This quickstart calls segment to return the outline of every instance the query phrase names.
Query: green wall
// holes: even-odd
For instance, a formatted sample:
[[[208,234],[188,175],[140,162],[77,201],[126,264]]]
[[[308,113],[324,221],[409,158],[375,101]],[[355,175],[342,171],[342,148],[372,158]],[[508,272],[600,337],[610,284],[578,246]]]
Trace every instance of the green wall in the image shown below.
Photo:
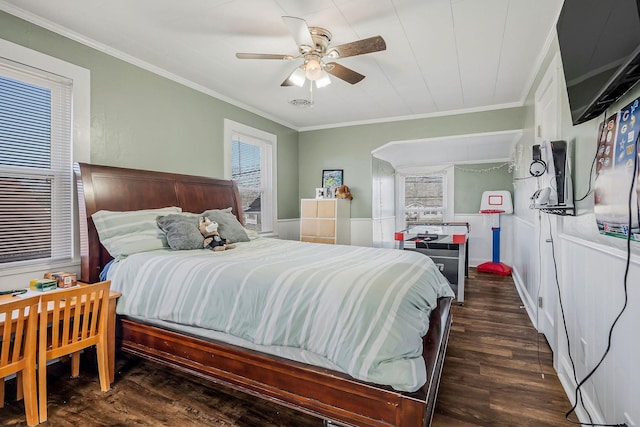
[[[298,218],[298,132],[220,100],[145,70],[0,11],[0,37],[6,40],[91,70],[91,163],[174,172],[222,178],[224,168],[223,157],[223,120],[227,118],[278,135],[278,218]]]
[[[321,173],[323,169],[344,169],[344,181],[350,188],[354,196],[351,212],[352,218],[371,218],[372,207],[371,198],[372,188],[371,151],[392,141],[410,140],[443,136],[460,135],[523,129],[525,112],[522,108],[505,109],[438,117],[335,128],[301,132],[299,136],[299,172],[300,182],[299,191],[300,197],[313,197],[314,189],[321,185]]]
[[[480,208],[482,193],[485,191],[508,191],[513,194],[512,174],[509,170],[509,163],[503,163],[470,164],[456,165],[454,168],[454,212],[457,214],[463,214],[467,213],[474,214],[479,212]]]

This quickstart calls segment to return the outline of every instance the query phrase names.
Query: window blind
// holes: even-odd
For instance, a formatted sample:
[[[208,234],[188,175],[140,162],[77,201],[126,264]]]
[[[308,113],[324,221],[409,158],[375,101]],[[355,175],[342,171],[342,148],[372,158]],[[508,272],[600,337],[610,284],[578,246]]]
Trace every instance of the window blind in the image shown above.
[[[259,232],[263,230],[263,207],[264,195],[261,146],[242,140],[241,135],[234,135],[232,139],[232,178],[237,182],[240,195],[244,218],[245,227],[252,229]]]
[[[72,85],[69,80],[22,66],[12,66],[2,61],[0,65],[0,263],[4,265],[10,263],[37,260],[43,261],[68,259],[72,258],[72,197],[73,185],[71,163],[71,106]]]

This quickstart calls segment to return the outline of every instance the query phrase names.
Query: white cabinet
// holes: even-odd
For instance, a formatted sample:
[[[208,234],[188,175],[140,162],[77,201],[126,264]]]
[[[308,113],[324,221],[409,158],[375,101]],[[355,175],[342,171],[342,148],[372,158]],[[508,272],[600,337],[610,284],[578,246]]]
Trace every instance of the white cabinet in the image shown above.
[[[301,199],[300,237],[301,241],[332,244],[339,244],[350,245],[350,200],[342,199]]]

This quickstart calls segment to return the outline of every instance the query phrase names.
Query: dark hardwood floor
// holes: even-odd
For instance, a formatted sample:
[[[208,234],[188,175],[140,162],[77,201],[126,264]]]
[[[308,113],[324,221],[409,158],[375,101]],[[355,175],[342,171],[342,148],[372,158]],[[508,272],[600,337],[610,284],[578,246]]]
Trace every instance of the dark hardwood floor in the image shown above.
[[[432,425],[436,427],[448,426],[550,426],[573,425],[565,420],[564,415],[571,406],[552,366],[552,353],[543,335],[537,333],[522,305],[512,278],[486,273],[479,273],[474,269],[470,269],[469,278],[465,283],[465,306],[453,306],[453,322],[436,409]]]
[[[551,354],[544,338],[538,336],[521,304],[511,278],[479,273],[472,269],[466,285],[465,306],[454,305],[454,318],[433,426],[549,426],[570,425],[564,421],[564,413],[570,406],[552,367]],[[134,357],[121,355],[117,362],[116,381],[110,391],[101,393],[94,363],[82,362],[81,377],[69,379],[69,364],[59,363],[49,367],[48,402],[49,426],[217,426],[240,427],[273,426],[318,427],[323,425],[320,420],[228,389]],[[0,409],[0,426],[26,426],[22,402],[15,402],[15,380],[7,381],[6,406]]]

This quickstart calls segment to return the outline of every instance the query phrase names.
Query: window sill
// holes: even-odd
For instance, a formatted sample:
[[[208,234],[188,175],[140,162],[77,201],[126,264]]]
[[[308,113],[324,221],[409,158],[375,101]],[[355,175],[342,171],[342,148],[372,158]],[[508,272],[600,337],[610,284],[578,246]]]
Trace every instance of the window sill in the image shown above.
[[[69,259],[65,260],[61,260],[44,262],[40,261],[27,261],[9,266],[3,266],[0,272],[0,277],[12,276],[30,274],[40,274],[41,272],[52,271],[60,271],[77,272],[80,268],[80,259]]]

